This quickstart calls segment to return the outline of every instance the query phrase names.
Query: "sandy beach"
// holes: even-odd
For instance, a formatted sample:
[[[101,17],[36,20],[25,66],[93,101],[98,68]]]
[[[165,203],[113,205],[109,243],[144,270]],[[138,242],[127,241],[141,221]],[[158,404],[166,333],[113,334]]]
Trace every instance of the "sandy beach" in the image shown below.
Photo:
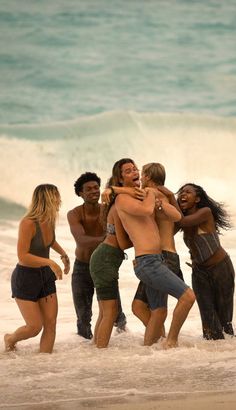
[[[159,397],[154,400],[152,399],[147,401],[122,403],[112,404],[108,406],[110,410],[165,410],[174,409],[199,410],[209,410],[213,409],[220,410],[232,410],[236,408],[236,392],[224,392],[218,393],[213,394],[204,394],[198,393],[187,395],[175,395],[171,399],[168,397]],[[106,407],[98,405],[100,406],[94,408],[101,409]]]
[[[7,409],[17,409],[21,410],[29,408],[33,410],[75,410],[79,409],[116,410],[168,410],[172,409],[179,410],[183,409],[190,410],[235,410],[236,406],[236,391],[229,391],[227,392],[204,393],[182,394],[174,394],[170,399],[170,395],[157,396],[155,399],[150,397],[147,399],[142,398],[138,400],[138,398],[119,398],[111,400],[105,397],[98,400],[89,399],[81,400],[71,400],[51,402],[47,402],[39,404],[27,403],[23,405],[18,404],[7,406]]]

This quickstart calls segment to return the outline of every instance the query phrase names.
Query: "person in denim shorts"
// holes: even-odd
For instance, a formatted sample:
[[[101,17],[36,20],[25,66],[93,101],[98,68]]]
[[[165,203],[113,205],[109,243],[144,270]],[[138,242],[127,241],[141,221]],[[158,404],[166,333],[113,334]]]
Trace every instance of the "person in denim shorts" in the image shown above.
[[[178,345],[178,336],[181,328],[195,300],[194,292],[164,264],[162,253],[160,234],[154,216],[155,207],[158,206],[158,212],[162,212],[174,221],[181,220],[181,215],[179,211],[166,200],[160,196],[157,190],[153,188],[146,188],[146,196],[142,202],[124,193],[118,195],[116,201],[116,209],[123,225],[134,247],[135,253],[134,268],[136,276],[145,283],[148,301],[151,312],[151,315],[146,328],[144,339],[144,344],[149,345],[158,339],[161,335],[167,312],[167,293],[178,299],[177,305],[174,310],[170,329],[164,344],[164,348],[170,348]],[[121,181],[124,186],[131,186],[136,170],[132,164],[125,164],[122,169],[121,176]]]
[[[183,280],[183,275],[180,266],[180,260],[176,250],[174,238],[175,228],[175,224],[173,220],[164,214],[164,212],[156,212],[155,215],[156,222],[158,226],[160,234],[162,253],[163,259],[170,270]],[[142,167],[142,176],[141,180],[142,188],[149,187],[159,188],[159,196],[167,200],[170,204],[174,204],[176,207],[176,201],[173,193],[164,186],[166,175],[165,169],[163,165],[159,163],[148,163]],[[147,326],[151,313],[148,303],[146,291],[146,286],[142,281],[139,284],[132,303],[132,312],[142,321],[145,326]],[[165,336],[165,330],[164,327],[162,335]]]
[[[160,233],[161,240],[162,254],[164,261],[170,270],[178,276],[183,281],[183,275],[181,270],[179,257],[176,251],[174,239],[174,232],[175,226],[174,222],[170,217],[165,215],[164,212],[156,212],[155,217]],[[173,193],[163,186],[165,181],[165,170],[163,165],[158,163],[151,163],[143,166],[142,171],[143,171],[142,178],[142,187],[144,188],[149,186],[159,188],[159,197],[162,197],[170,203],[177,205]],[[132,303],[132,311],[143,323],[146,328],[151,316],[151,311],[148,302],[146,291],[146,284],[140,281]],[[133,188],[125,186],[120,187],[112,186],[113,189],[116,194],[122,193],[126,193],[138,199],[143,200],[144,198],[144,189]],[[108,190],[105,190],[102,195],[105,202],[109,202],[109,195],[112,193]],[[149,341],[145,340],[146,343],[151,344],[157,340],[154,333],[152,337],[149,333],[150,339]],[[157,332],[157,339],[159,332],[158,327],[153,324],[153,332]],[[162,336],[165,336],[165,330],[163,325]],[[134,181],[131,180],[129,183],[130,186]]]

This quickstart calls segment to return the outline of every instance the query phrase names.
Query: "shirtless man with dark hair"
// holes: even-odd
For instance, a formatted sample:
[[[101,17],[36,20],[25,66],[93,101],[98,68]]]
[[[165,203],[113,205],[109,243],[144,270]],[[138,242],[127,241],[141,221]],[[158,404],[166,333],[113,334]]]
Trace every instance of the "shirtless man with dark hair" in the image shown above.
[[[156,338],[161,337],[161,333],[167,313],[167,293],[178,299],[178,301],[173,313],[173,317],[168,335],[164,344],[165,349],[178,346],[178,336],[181,328],[195,300],[194,292],[185,283],[169,270],[163,262],[161,243],[159,232],[154,216],[154,212],[156,204],[156,200],[159,201],[159,210],[169,216],[174,212],[173,207],[166,201],[161,201],[158,197],[158,191],[147,187],[147,194],[143,201],[138,200],[125,193],[120,193],[116,199],[116,209],[123,225],[134,247],[135,253],[134,268],[136,276],[145,283],[148,301],[151,312],[151,316],[146,328],[144,344],[152,344],[153,339],[154,326],[159,329],[159,333]],[[132,163],[123,165],[121,172],[121,178],[122,186],[132,186],[133,175],[137,172]],[[178,218],[173,215],[173,219],[181,219],[181,214],[179,213]]]
[[[72,276],[72,291],[74,304],[77,317],[77,334],[87,339],[92,339],[93,335],[91,330],[92,304],[94,292],[94,286],[89,269],[89,264],[91,255],[95,249],[103,240],[105,236],[105,232],[102,221],[101,215],[102,209],[102,205],[98,202],[100,197],[100,189],[101,179],[94,173],[90,172],[86,172],[77,179],[74,185],[76,195],[81,197],[85,203],[76,207],[68,212],[67,217],[70,227],[71,232],[76,242],[75,257],[76,255]],[[118,316],[116,322],[117,330],[125,330],[126,318],[122,310],[120,299],[118,301]]]

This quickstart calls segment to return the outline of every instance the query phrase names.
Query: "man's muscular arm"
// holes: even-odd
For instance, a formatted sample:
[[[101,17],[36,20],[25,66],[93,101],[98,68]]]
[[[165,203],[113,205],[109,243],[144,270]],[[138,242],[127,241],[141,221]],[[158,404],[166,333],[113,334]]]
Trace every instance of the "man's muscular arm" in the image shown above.
[[[136,187],[123,187],[111,186],[113,187],[109,187],[104,190],[101,195],[102,203],[109,204],[112,198],[112,195],[116,195],[121,194],[123,193],[128,194],[134,198],[141,200],[143,200],[145,196],[146,195],[144,190],[140,188]]]
[[[70,230],[75,240],[77,247],[94,247],[94,248],[102,242],[105,236],[105,233],[104,235],[96,236],[91,236],[86,234],[84,229],[74,210],[72,210],[68,212],[67,217],[70,228]]]
[[[126,194],[122,195],[118,195],[117,199],[116,200],[117,209],[121,210],[124,212],[137,216],[149,216],[153,214],[155,206],[155,201],[156,195],[155,190],[149,188],[145,188],[147,193],[144,200],[140,201]]]

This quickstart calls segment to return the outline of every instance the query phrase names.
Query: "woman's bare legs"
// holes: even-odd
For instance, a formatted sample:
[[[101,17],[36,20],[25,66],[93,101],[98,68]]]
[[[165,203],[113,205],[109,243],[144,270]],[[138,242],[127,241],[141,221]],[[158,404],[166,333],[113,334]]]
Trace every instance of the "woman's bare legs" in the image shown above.
[[[114,300],[100,300],[99,303],[100,308],[101,306],[102,317],[99,325],[97,329],[96,344],[98,348],[104,348],[108,345],[110,338],[113,326],[114,323],[118,313],[118,304],[117,299],[112,299]]]
[[[28,301],[15,298],[17,304],[26,324],[24,326],[20,327],[14,332],[11,334],[7,334],[4,336],[5,348],[8,351],[14,350],[15,346],[18,341],[25,340],[32,337],[37,336],[43,328],[43,332],[40,341],[40,352],[51,353],[52,351],[55,339],[56,324],[57,310],[58,312],[57,294],[53,294],[43,298],[36,302]]]
[[[24,326],[20,327],[14,332],[11,334],[6,334],[4,337],[6,351],[14,350],[15,346],[18,341],[25,340],[34,336],[38,335],[42,328],[42,317],[40,308],[38,302],[27,301],[22,299],[14,298],[24,319],[26,324]]]
[[[58,309],[58,304],[57,297],[56,293],[50,295],[39,300],[39,305],[42,317],[43,326],[43,330],[40,341],[40,353],[52,353],[56,335],[56,324]]]
[[[102,318],[102,307],[100,299],[98,302],[99,309],[99,313],[96,323],[94,331],[94,333],[93,341],[96,345],[97,343],[97,334]]]

